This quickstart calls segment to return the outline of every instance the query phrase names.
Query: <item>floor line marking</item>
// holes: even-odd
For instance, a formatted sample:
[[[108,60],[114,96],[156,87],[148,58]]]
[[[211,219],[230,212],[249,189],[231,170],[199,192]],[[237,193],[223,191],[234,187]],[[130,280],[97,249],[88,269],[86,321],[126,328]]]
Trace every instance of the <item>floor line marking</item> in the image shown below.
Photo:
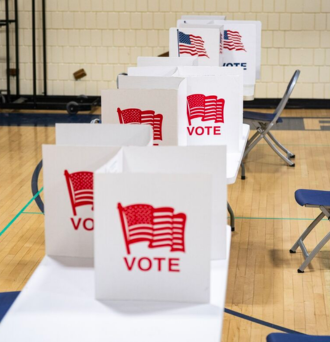
[[[268,217],[235,217],[235,219],[254,219],[259,220],[263,219],[268,220],[297,220],[308,221],[312,221],[316,219],[314,218],[286,218]],[[328,221],[328,219],[322,219],[322,221]]]
[[[275,324],[258,319],[241,313],[225,308],[225,313],[247,320],[252,322],[258,324],[274,329],[288,333],[298,334],[305,335],[305,334],[300,332],[283,327]]]
[[[24,214],[28,214],[41,215],[45,215],[41,212],[31,212],[25,211],[21,213]]]
[[[0,238],[7,230],[18,218],[25,210],[34,200],[43,190],[43,186],[27,203],[15,216],[5,227],[1,232],[0,230]]]

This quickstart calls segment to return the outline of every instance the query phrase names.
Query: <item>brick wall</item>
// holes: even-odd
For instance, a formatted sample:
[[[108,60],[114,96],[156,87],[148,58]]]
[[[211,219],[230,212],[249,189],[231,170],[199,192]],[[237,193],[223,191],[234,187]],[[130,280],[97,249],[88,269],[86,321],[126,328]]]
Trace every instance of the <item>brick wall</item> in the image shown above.
[[[155,56],[168,50],[168,29],[176,25],[176,21],[183,14],[227,15],[227,19],[242,20],[260,20],[263,25],[262,50],[262,79],[257,82],[256,98],[278,98],[282,96],[288,81],[294,70],[298,68],[302,71],[300,79],[293,96],[297,98],[330,98],[330,0],[69,0],[47,0],[48,89],[50,94],[78,94],[99,95],[101,89],[115,87],[115,79],[117,74],[126,70],[128,66],[135,65],[137,56]],[[20,22],[21,93],[32,93],[31,41],[31,1],[19,0]],[[5,73],[4,27],[0,31],[0,89],[5,88],[4,71]],[[87,73],[87,77],[78,81],[74,81],[72,73],[83,67]],[[38,71],[38,92],[42,93],[42,70],[39,64]],[[38,61],[43,57],[40,46],[41,36],[38,31]],[[40,0],[35,0],[38,6],[37,23],[40,28]],[[4,15],[4,1],[0,0],[1,19]]]

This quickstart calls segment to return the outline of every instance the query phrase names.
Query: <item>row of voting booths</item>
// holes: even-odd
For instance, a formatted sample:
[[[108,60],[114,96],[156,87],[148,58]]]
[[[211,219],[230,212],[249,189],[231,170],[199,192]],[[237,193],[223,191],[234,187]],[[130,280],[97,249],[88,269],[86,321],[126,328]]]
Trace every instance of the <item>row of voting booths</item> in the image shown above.
[[[14,325],[24,326],[36,342],[45,340],[46,334],[63,341],[62,329],[74,319],[67,313],[63,316],[60,309],[67,306],[72,314],[79,312],[81,327],[72,340],[87,341],[101,337],[105,340],[116,330],[115,341],[133,340],[154,341],[176,340],[185,341],[219,341],[221,336],[230,245],[230,230],[227,224],[227,161],[229,155],[242,153],[244,84],[251,69],[257,77],[257,44],[259,24],[252,22],[238,22],[206,18],[201,21],[194,18],[184,18],[178,21],[178,27],[170,30],[170,58],[139,57],[136,67],[129,68],[128,75],[118,77],[118,89],[102,90],[102,124],[57,124],[56,129],[56,145],[43,145],[46,258],[70,258],[70,273],[78,274],[56,288],[56,275],[51,285],[39,275],[47,269],[46,264],[39,266],[30,281],[32,285],[22,292],[23,303],[18,300],[2,323],[0,337],[7,341],[18,341],[23,329],[12,329]],[[198,36],[203,38],[208,56],[187,55],[178,49],[184,34],[191,36],[183,44]],[[34,302],[34,311],[28,323],[19,315],[11,319],[38,291],[31,291],[32,286],[41,286],[43,301]],[[223,47],[229,31],[239,31],[246,51],[238,51],[242,58]],[[42,321],[48,318],[38,316],[38,309],[46,308],[52,315],[52,323],[38,335],[32,321],[34,312]],[[85,279],[80,266],[83,260],[91,260],[94,279]],[[72,298],[65,292],[74,287],[81,293],[82,283],[88,288],[89,295]],[[88,320],[95,309],[99,320],[94,325]],[[247,67],[227,67],[235,62],[247,63]],[[170,311],[167,303],[178,303]],[[126,312],[127,305],[131,305],[133,311]],[[151,302],[159,303],[153,311]],[[125,326],[129,320],[131,329]],[[56,301],[50,299],[55,293]],[[47,292],[50,287],[57,290]]]

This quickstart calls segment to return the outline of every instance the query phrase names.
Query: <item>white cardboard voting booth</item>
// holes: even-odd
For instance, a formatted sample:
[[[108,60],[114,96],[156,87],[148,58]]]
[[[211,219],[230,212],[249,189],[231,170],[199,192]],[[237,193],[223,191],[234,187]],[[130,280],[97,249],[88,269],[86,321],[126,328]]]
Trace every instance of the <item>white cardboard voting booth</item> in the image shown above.
[[[93,146],[149,146],[153,144],[153,133],[150,125],[134,125],[106,124],[56,124],[56,145],[71,145],[78,146],[76,145]]]
[[[93,239],[94,221],[93,217],[94,209],[93,172],[111,159],[120,149],[122,145],[148,146],[152,143],[150,127],[122,127],[118,125],[64,124],[56,124],[56,139],[57,145],[43,145],[43,163],[45,206],[45,232],[46,254],[53,256],[86,257],[93,257]]]
[[[94,209],[93,172],[99,168],[112,158],[120,149],[120,147],[94,146],[69,146],[43,145],[43,152],[44,195],[45,211],[45,234],[46,254],[52,256],[87,257],[93,257],[94,253]]]
[[[187,96],[185,101],[186,105],[179,113],[181,119],[179,129],[182,135],[186,134],[186,143],[189,145],[212,145],[227,144],[228,148],[228,153],[235,153],[239,151],[239,142],[242,138],[243,122],[243,72],[242,68],[205,67],[178,67],[172,77],[184,77],[187,81]],[[143,79],[144,81],[149,77],[137,77],[140,75],[158,75],[163,74],[165,80],[169,76],[168,67],[134,67],[128,69],[128,74],[135,77],[120,76],[120,82],[125,82],[129,79],[134,80],[136,77],[135,84],[141,84]]]
[[[96,222],[95,251],[96,298],[106,300],[135,300],[208,303],[210,298],[210,259],[212,188],[212,175],[162,174],[161,169],[159,174],[142,173],[136,174],[119,173],[111,174],[101,170],[95,174],[95,203],[96,207],[95,218]],[[190,192],[192,187],[196,196],[191,196]]]
[[[205,25],[211,27],[218,27],[218,25],[223,25],[224,29],[223,50],[223,61],[222,66],[231,67],[243,67],[245,71],[244,84],[250,85],[255,84],[255,78],[260,79],[261,57],[261,32],[262,26],[260,21],[255,21],[215,20],[211,22],[205,19],[204,20],[200,19],[182,19],[177,21],[177,27],[180,28],[195,26],[193,27],[205,27]]]
[[[239,151],[239,142],[242,138],[243,120],[243,72],[241,68],[230,69],[219,67],[179,67],[177,75],[180,77],[186,77],[187,81],[187,115],[186,128],[188,133],[187,140],[187,145],[210,145],[227,144],[227,153],[235,153]]]
[[[202,27],[192,27],[170,28],[169,33],[169,53],[170,57],[198,56],[198,65],[213,66],[218,66],[222,64],[222,53],[221,35],[223,30],[223,26],[214,26],[210,28],[205,25]]]
[[[148,179],[149,175],[168,174],[173,175],[180,174],[191,175],[208,174],[212,176],[211,227],[212,225],[211,254],[211,259],[223,259],[226,255],[226,246],[225,239],[227,190],[226,173],[226,146],[202,146],[180,147],[169,146],[165,147],[123,147],[122,152],[115,157],[112,162],[102,169],[102,172],[111,173],[121,173],[129,175],[134,178],[134,174],[146,174]],[[163,200],[163,195],[158,195],[158,202],[164,206],[167,204]],[[194,185],[191,183],[190,190],[187,194],[189,198],[194,192]],[[140,192],[136,192],[136,196],[140,196]],[[96,240],[96,244],[103,242]],[[125,201],[123,206],[127,205]],[[196,206],[195,210],[200,207]],[[204,229],[201,225],[200,229]]]
[[[102,122],[108,123],[139,124],[147,124],[152,125],[154,133],[154,145],[164,146],[171,145],[186,145],[186,135],[181,133],[185,124],[184,114],[186,106],[186,82],[184,78],[159,77],[141,77],[119,76],[119,90],[102,90]]]
[[[142,56],[137,58],[137,67],[161,66],[197,66],[198,64],[198,58],[196,57],[146,57],[142,57]]]

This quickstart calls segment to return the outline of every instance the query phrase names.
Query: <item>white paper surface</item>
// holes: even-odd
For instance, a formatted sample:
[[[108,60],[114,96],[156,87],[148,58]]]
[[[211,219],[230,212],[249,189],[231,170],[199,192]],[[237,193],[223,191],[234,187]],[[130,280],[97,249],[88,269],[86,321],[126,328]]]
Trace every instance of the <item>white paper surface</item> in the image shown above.
[[[212,180],[212,175],[143,174],[139,173],[129,174],[110,174],[96,172],[95,177],[95,261],[96,283],[96,298],[110,300],[132,300],[194,302],[208,303],[210,298],[210,264]],[[190,193],[193,185],[195,196]]]
[[[56,145],[66,145],[109,146],[145,146],[152,145],[153,137],[151,126],[145,125],[134,125],[106,124],[56,124]]]
[[[198,61],[197,57],[143,57],[141,56],[137,58],[137,66],[139,67],[156,66],[191,66],[195,65],[196,66],[198,65]]]
[[[188,101],[194,98],[188,96],[196,96],[197,102],[192,101],[189,105],[189,110],[192,114],[195,109],[197,112],[197,116],[187,114],[186,128],[188,132],[187,145],[211,145],[226,144],[228,153],[235,153],[239,151],[239,142],[242,137],[243,113],[243,93],[242,70],[236,69],[235,70],[218,67],[178,67],[178,76],[183,76],[187,78],[187,91]],[[217,116],[220,110],[207,106],[207,98],[211,96],[216,96],[219,101],[222,101],[223,109],[223,123],[206,114],[217,112]],[[200,103],[198,95],[205,96],[205,102]]]
[[[87,146],[69,146],[43,145],[43,166],[44,186],[45,220],[45,234],[46,254],[52,256],[87,257],[94,257],[94,209],[93,172],[109,161],[114,156],[118,153],[121,147]]]
[[[225,20],[219,20],[215,19],[211,22],[206,19],[202,20],[201,18],[185,19],[184,21],[183,18],[177,21],[177,27],[184,27],[188,25],[197,25],[200,27],[204,27],[204,25],[208,25],[213,28],[216,25],[223,25],[225,30],[237,31],[241,37],[240,39],[246,51],[237,51],[236,48],[231,51],[225,48],[223,51],[223,63],[229,67],[234,66],[232,67],[239,66],[244,67],[246,72],[244,79],[244,84],[248,85],[255,84],[255,79],[260,79],[261,55],[261,31],[262,27],[260,21],[247,21]],[[235,41],[239,40],[236,36]]]
[[[144,111],[153,111],[157,117],[162,119],[160,124],[158,120],[154,125],[154,144],[159,146],[174,145],[186,145],[186,135],[181,133],[183,129],[186,104],[185,100],[186,94],[186,83],[184,78],[156,77],[139,77],[121,76],[119,79],[119,90],[108,90],[102,92],[102,122],[109,123],[118,123],[120,119],[118,112],[118,107],[121,112],[125,109],[125,114],[128,118],[125,123],[130,121],[129,112],[128,110],[134,108],[141,111],[141,119]],[[136,124],[148,124],[145,122],[139,123],[140,121],[138,116]]]

